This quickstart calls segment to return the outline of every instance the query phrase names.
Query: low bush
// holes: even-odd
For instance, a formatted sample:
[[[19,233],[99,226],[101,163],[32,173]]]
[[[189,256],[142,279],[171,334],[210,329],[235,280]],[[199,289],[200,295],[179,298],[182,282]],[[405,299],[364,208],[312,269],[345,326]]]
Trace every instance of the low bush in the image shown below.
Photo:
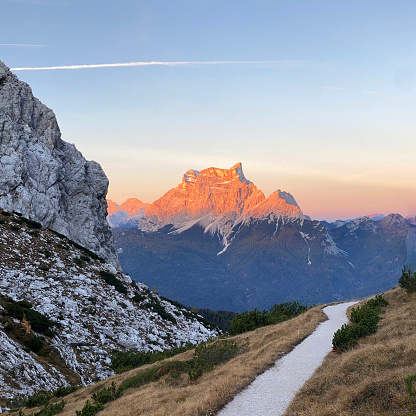
[[[44,340],[40,337],[34,337],[26,342],[27,346],[31,349],[30,350],[36,353],[40,351],[44,344],[43,341]]]
[[[91,404],[88,399],[80,411],[76,411],[76,416],[93,416],[97,414],[99,412],[104,409],[104,408],[103,404],[99,403]]]
[[[121,392],[118,390],[116,390],[116,386],[114,382],[112,382],[111,386],[100,390],[92,395],[92,399],[97,403],[105,404],[111,401],[116,400],[119,396],[120,398]]]
[[[374,297],[361,306],[352,309],[350,318],[352,325],[345,324],[338,330],[334,334],[332,342],[335,351],[342,352],[348,350],[357,344],[359,339],[374,333],[378,330],[378,324],[381,319],[380,315],[385,310],[381,309],[389,304],[382,294]]]
[[[123,283],[118,279],[117,279],[115,275],[109,272],[105,271],[100,271],[99,273],[106,283],[112,286],[119,292],[125,294],[127,294],[127,290]]]
[[[176,323],[177,321],[175,317],[166,311],[164,307],[160,302],[157,297],[150,295],[149,300],[144,306],[144,307],[152,309],[155,312],[163,319],[167,320],[173,323]]]
[[[22,406],[24,406],[28,408],[39,407],[49,403],[52,397],[52,395],[50,391],[40,390],[28,397],[26,399],[22,404]]]
[[[238,314],[231,320],[230,329],[230,334],[235,335],[254,330],[261,327],[285,321],[294,317],[308,310],[308,306],[301,305],[296,301],[292,302],[289,302],[273,305],[268,312],[266,309],[261,311],[257,309]]]
[[[406,290],[409,293],[416,292],[416,271],[412,274],[410,270],[410,269],[403,268],[401,277],[399,279],[399,286]]]
[[[146,299],[147,298],[143,295],[142,295],[137,292],[135,292],[135,294],[132,299],[134,301],[138,303]]]
[[[409,413],[403,416],[415,416],[416,414],[416,373],[411,375],[410,375],[404,379],[405,387],[408,394],[409,402]]]
[[[24,308],[32,308],[33,305],[29,302],[25,300],[19,300],[21,301],[17,301],[16,304]]]
[[[42,228],[42,224],[39,224],[41,223],[28,219],[24,219],[25,222],[29,228],[37,229],[41,229]]]
[[[26,415],[27,416],[53,416],[62,412],[65,406],[65,403],[62,399],[62,401],[55,404],[48,403],[44,405],[44,407],[37,412]],[[21,409],[19,412],[19,416],[25,416]]]
[[[74,261],[74,263],[78,266],[82,268],[85,266],[85,262],[80,258],[75,258]]]
[[[196,347],[194,355],[194,360],[199,361],[203,361],[210,365],[217,365],[228,361],[238,355],[240,349],[235,340],[219,340],[213,343],[203,342]]]
[[[136,352],[130,351],[120,351],[112,355],[111,360],[111,368],[118,374],[147,364],[151,364],[164,359],[169,358],[195,347],[193,344],[189,343],[183,346],[177,347],[160,352],[158,351],[140,351]]]
[[[92,404],[88,399],[80,411],[76,411],[76,416],[94,416],[99,412],[104,409],[104,404],[115,400],[121,396],[122,392],[119,388],[117,390],[114,382],[108,387],[106,387],[93,394],[91,397],[94,401]]]
[[[15,302],[11,300],[5,304],[5,308],[8,315],[21,321],[25,315],[30,324],[32,329],[36,332],[42,333],[47,336],[52,337],[55,335],[52,329],[54,326],[58,326],[56,322],[52,321],[44,315],[32,309],[32,305],[26,301],[21,301]],[[30,345],[28,346],[32,349]]]
[[[58,388],[52,393],[54,397],[58,397],[59,398],[64,397],[83,387],[84,386],[68,386],[64,387],[60,387]]]

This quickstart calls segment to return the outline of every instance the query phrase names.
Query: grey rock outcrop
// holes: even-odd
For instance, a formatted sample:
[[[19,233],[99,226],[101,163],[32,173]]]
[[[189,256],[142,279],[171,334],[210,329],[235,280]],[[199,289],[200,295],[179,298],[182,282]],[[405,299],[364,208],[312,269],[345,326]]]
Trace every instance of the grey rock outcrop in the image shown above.
[[[0,60],[0,208],[21,212],[24,216],[41,223],[44,227],[51,228],[93,251],[117,267],[119,266],[113,243],[112,233],[106,221],[107,209],[106,197],[108,186],[108,180],[99,164],[93,161],[87,161],[73,145],[62,140],[60,131],[54,112],[33,96],[30,86],[20,80]]]

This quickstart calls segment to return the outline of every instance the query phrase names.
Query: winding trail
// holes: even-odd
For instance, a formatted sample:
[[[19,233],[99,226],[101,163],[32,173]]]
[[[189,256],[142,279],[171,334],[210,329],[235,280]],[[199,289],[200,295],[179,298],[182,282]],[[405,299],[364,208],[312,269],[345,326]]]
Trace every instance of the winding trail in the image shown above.
[[[253,383],[240,393],[217,414],[217,416],[278,416],[283,415],[293,397],[314,372],[332,348],[332,338],[335,331],[348,321],[346,314],[347,308],[357,302],[350,302],[326,307],[322,310],[328,315],[328,320],[320,324],[314,332],[288,354],[277,361],[274,366],[256,378]]]

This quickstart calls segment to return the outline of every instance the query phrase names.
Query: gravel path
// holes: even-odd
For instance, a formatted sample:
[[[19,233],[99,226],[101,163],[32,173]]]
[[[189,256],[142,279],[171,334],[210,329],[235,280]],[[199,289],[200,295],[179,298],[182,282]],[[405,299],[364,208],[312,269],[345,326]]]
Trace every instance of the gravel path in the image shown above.
[[[283,415],[293,397],[314,372],[332,348],[332,339],[334,332],[347,322],[346,309],[357,302],[349,302],[323,308],[329,319],[319,325],[314,332],[288,354],[277,361],[273,367],[256,378],[254,382],[241,392],[219,412],[217,416],[276,416]]]

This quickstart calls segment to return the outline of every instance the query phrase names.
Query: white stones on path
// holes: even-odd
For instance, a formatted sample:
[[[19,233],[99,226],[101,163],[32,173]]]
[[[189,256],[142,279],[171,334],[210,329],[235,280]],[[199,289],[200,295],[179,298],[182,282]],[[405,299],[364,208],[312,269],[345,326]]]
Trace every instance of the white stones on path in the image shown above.
[[[350,302],[326,307],[322,310],[328,315],[328,320],[320,324],[314,332],[288,354],[277,361],[273,367],[257,377],[255,381],[239,394],[219,412],[217,416],[276,416],[283,415],[293,397],[314,372],[332,348],[333,333],[348,321],[346,314],[347,308],[357,302]]]

